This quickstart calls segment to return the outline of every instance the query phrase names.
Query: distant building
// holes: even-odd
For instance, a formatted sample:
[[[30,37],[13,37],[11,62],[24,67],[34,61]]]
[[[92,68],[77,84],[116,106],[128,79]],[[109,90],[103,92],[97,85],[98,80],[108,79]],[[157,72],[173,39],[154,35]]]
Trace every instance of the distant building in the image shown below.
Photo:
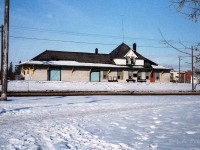
[[[185,72],[185,83],[191,83],[192,73],[193,72],[189,70]]]
[[[170,69],[162,66],[160,66],[156,63],[144,57],[136,51],[136,44],[134,43],[132,49],[127,45],[123,43],[108,54],[102,54],[98,53],[98,49],[95,49],[95,53],[71,52],[61,51],[47,50],[30,60],[25,62],[23,62],[19,65],[21,69],[21,74],[25,80],[37,80],[62,81],[66,81],[103,82],[115,82],[125,82],[129,81],[134,82],[170,82]]]
[[[179,72],[177,71],[171,70],[170,73],[170,82],[179,82]],[[180,78],[181,78],[181,77],[180,76]]]
[[[180,72],[180,81],[179,78],[179,72],[177,71],[172,70],[171,72],[170,70],[170,82],[174,82],[185,83],[192,83],[192,71],[189,70],[184,72]],[[194,84],[198,84],[200,80],[200,74],[199,74],[195,72],[194,73]]]

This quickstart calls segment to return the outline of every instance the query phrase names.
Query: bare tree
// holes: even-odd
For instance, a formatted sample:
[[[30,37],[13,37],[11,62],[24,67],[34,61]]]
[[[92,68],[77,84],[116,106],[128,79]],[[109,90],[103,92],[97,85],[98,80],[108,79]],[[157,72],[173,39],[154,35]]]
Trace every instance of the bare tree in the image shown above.
[[[175,6],[177,12],[179,12],[185,15],[190,19],[193,21],[197,22],[199,20],[200,12],[200,0],[170,0],[170,6]]]

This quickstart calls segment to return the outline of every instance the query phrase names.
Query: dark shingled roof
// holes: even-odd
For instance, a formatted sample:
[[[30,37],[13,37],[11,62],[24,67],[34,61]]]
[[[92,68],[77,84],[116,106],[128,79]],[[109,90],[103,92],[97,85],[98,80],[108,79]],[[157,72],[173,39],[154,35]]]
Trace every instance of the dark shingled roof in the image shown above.
[[[127,45],[123,43],[121,44],[109,54],[101,54],[78,52],[71,52],[61,51],[47,50],[30,60],[41,61],[53,61],[64,60],[82,62],[89,63],[93,63],[110,64],[114,64],[113,59],[116,58],[124,58],[124,57],[131,48]],[[134,51],[135,53],[138,57],[138,59],[144,59],[146,64],[153,65],[157,65],[156,63],[144,57],[140,54],[138,52]]]
[[[113,59],[114,58],[124,58],[124,57],[128,52],[131,48],[127,45],[123,43],[120,45],[110,53],[110,57]],[[138,57],[138,59],[142,59],[145,60],[146,63],[150,63],[152,65],[158,65],[156,63],[144,57],[140,54],[138,52],[134,51],[134,52]]]
[[[110,53],[110,57],[113,59],[114,58],[124,58],[124,57],[130,49],[131,48],[127,45],[123,43],[120,45]]]
[[[144,57],[140,54],[137,52],[134,53],[138,56],[138,59],[143,59],[146,63],[150,63],[152,65],[157,65],[155,66],[159,65],[154,62]]]
[[[47,50],[45,51],[32,59],[32,60],[43,61],[48,61],[65,60],[81,62],[90,63],[95,63],[110,64],[112,63],[110,59],[110,58],[109,54],[99,54],[91,53],[75,52],[57,51],[49,50]]]

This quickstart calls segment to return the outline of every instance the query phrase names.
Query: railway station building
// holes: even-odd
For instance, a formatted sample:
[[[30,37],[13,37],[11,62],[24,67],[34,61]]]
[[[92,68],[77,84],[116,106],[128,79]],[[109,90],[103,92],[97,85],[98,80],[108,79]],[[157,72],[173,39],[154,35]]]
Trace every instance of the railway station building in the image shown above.
[[[63,51],[47,50],[36,56],[30,60],[20,63],[19,66],[21,70],[21,75],[25,80],[46,81],[58,81],[81,82],[170,82],[170,69],[159,65],[151,60],[146,58],[139,53],[138,54],[137,48],[135,42],[131,48],[123,42],[116,48],[108,54],[103,54],[99,53],[97,47],[94,53],[74,52]]]

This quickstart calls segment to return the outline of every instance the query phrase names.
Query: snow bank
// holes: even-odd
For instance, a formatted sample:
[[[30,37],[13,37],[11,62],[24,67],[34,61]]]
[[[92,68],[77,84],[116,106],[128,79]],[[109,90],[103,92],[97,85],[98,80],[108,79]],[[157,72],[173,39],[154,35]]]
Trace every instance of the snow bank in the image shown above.
[[[187,91],[191,90],[191,84],[177,83],[130,83],[110,82],[73,82],[53,81],[10,81],[8,84],[8,91]],[[200,88],[199,83],[195,89],[200,90]]]

